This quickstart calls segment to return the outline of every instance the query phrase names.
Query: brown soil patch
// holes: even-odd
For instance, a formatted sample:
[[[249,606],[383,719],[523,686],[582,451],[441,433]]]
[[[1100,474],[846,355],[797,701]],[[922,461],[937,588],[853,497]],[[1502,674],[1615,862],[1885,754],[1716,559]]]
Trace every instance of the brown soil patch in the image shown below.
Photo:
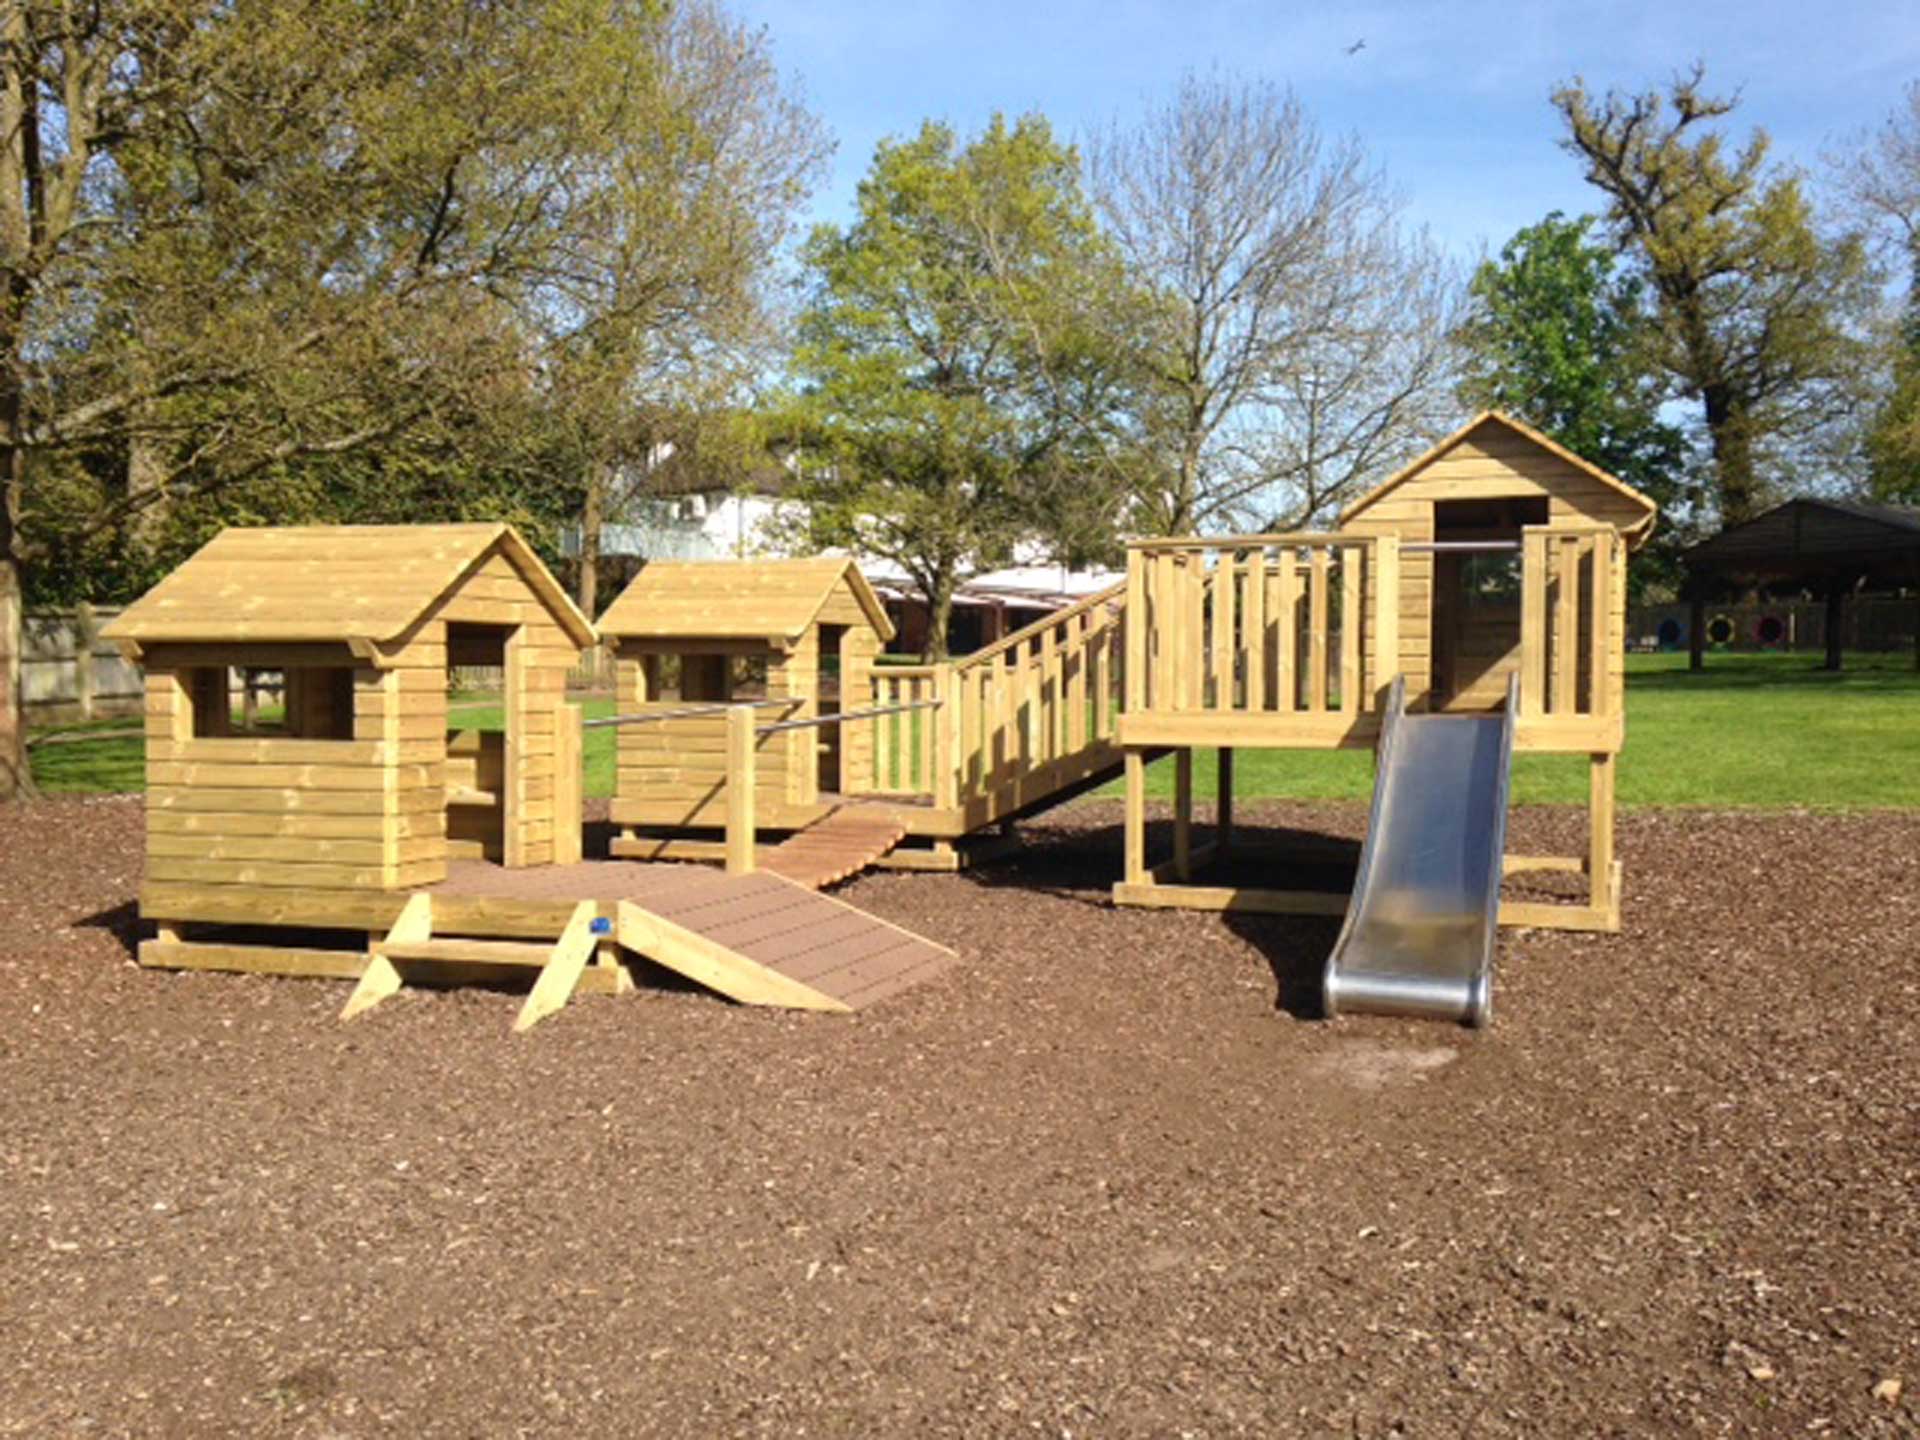
[[[959,950],[949,974],[853,1018],[745,1011],[680,987],[579,1002],[523,1038],[508,1034],[517,999],[488,991],[410,994],[343,1028],[340,984],[141,972],[128,959],[142,811],[137,798],[52,801],[0,818],[0,1326],[0,1435],[1073,1435],[1915,1435],[1920,1384],[1920,818],[1639,814],[1622,819],[1629,929],[1619,938],[1503,935],[1494,1029],[1307,1016],[1332,923],[1110,910],[1101,898],[1117,867],[1117,812],[1091,804],[1036,826],[1018,859],[965,876],[873,875],[842,895]],[[1357,832],[1358,809],[1252,805],[1248,822]],[[1542,810],[1515,816],[1516,848],[1571,847],[1578,818]]]

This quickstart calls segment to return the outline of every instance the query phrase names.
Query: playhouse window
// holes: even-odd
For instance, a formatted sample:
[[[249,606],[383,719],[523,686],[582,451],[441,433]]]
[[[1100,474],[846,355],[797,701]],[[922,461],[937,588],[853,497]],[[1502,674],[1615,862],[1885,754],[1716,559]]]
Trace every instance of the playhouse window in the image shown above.
[[[204,666],[184,672],[182,678],[189,700],[194,738],[246,736],[316,740],[350,740],[354,738],[354,668],[347,666],[316,666],[276,669]]]

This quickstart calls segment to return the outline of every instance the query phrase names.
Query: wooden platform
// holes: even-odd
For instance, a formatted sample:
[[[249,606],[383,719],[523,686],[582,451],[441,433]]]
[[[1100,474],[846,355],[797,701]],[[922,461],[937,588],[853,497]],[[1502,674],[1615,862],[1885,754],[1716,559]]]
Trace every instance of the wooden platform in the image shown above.
[[[361,980],[347,1012],[360,1015],[415,981],[442,985],[523,970],[535,985],[517,1028],[527,1028],[580,993],[619,994],[632,987],[618,950],[642,956],[740,1003],[843,1012],[857,1010],[944,972],[955,958],[949,949],[779,875],[763,873],[731,877],[705,866],[594,862],[509,869],[484,861],[455,862],[445,882],[418,891],[358,895],[347,892],[251,890],[223,898],[203,889],[152,905],[143,890],[143,913],[159,925],[161,935],[140,945],[140,964],[155,967]],[[289,934],[290,944],[187,936],[186,930],[219,924],[330,930],[365,929],[369,948],[315,949]]]

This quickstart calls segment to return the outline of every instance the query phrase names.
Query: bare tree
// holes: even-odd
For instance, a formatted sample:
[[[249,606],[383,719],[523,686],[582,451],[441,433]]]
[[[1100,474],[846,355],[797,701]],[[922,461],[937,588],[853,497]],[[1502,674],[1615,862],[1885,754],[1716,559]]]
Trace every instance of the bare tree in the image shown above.
[[[1876,131],[1852,138],[1845,151],[1830,158],[1842,195],[1853,204],[1870,229],[1898,243],[1908,267],[1910,304],[1920,304],[1920,80],[1907,86],[1903,100]]]
[[[1151,401],[1143,428],[1155,462],[1142,494],[1143,527],[1175,534],[1217,525],[1299,523],[1336,508],[1360,483],[1433,433],[1450,388],[1449,339],[1459,285],[1430,242],[1401,228],[1396,198],[1354,139],[1327,140],[1291,93],[1270,83],[1188,75],[1173,96],[1130,126],[1112,126],[1087,146],[1093,190],[1112,234],[1139,280],[1160,302],[1141,357]]]

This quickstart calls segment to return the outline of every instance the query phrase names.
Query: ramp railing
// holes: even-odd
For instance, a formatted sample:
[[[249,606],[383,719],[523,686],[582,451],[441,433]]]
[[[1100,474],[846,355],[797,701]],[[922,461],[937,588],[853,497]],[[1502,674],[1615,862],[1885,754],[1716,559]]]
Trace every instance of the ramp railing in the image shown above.
[[[1046,787],[1048,769],[1085,758],[1087,751],[1112,748],[1122,696],[1126,585],[1120,584],[1088,596],[950,665],[944,692],[955,701],[936,748],[937,773],[951,784],[952,802],[962,804],[1010,786]]]

